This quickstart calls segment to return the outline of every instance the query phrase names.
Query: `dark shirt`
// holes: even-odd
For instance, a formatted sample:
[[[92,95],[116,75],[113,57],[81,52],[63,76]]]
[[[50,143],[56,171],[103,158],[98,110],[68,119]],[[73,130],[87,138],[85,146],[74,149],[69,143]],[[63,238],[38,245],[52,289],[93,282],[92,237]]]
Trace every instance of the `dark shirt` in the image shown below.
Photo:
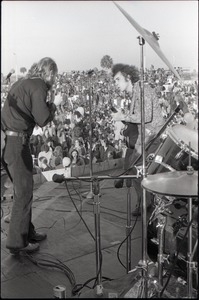
[[[54,115],[55,109],[52,110],[52,105],[55,105],[46,103],[48,89],[47,86],[43,80],[39,78],[33,78],[31,79],[20,79],[15,83],[12,86],[9,92],[6,100],[3,107],[1,115],[1,121],[3,130],[9,130],[19,132],[25,132],[31,135],[33,131],[35,124],[41,127],[45,126],[49,122],[53,119]]]
[[[117,157],[116,156],[116,151],[114,147],[110,145],[109,144],[106,150],[103,146],[98,147],[100,148],[99,149],[100,156],[98,160],[98,162],[102,162],[108,159],[109,158],[108,155],[110,152],[113,154],[113,158]]]

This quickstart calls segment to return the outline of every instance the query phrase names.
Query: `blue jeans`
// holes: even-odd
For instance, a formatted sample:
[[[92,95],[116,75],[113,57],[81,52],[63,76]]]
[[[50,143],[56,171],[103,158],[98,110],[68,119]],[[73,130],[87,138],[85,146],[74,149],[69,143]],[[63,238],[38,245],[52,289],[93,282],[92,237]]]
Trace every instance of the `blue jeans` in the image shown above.
[[[34,232],[34,226],[31,222],[31,217],[32,213],[31,211],[33,196],[33,163],[28,139],[25,143],[22,137],[6,136],[6,143],[3,154],[3,158],[2,163],[6,170],[13,184],[13,188],[14,196],[12,211],[10,221],[6,247],[10,249],[19,249],[27,246],[29,238]]]

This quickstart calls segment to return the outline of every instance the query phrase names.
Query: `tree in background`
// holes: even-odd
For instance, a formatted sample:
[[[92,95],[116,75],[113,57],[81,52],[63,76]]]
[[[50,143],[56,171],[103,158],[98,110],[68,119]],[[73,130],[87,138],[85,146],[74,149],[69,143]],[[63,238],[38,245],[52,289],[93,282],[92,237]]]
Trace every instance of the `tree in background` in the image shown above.
[[[101,60],[100,64],[102,68],[107,69],[111,69],[111,68],[113,65],[113,60],[109,55],[105,55]]]
[[[20,72],[24,74],[27,70],[25,67],[21,67],[20,70]]]

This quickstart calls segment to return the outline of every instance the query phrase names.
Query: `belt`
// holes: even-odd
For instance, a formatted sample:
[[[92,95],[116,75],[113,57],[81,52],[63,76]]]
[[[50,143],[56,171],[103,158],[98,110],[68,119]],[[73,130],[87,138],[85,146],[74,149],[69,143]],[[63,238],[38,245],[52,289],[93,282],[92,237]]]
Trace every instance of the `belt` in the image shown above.
[[[16,132],[7,130],[6,132],[5,130],[5,134],[9,136],[11,136],[22,137],[26,135],[26,133],[20,132]]]

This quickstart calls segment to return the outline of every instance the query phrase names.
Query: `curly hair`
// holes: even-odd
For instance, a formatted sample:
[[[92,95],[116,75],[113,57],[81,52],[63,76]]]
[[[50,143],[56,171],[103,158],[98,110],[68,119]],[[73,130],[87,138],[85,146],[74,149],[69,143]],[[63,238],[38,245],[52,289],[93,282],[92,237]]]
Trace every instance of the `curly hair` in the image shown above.
[[[44,57],[38,62],[33,64],[29,70],[27,74],[26,78],[39,77],[46,81],[46,78],[51,74],[55,75],[58,73],[58,69],[57,65],[53,59],[49,57]]]
[[[122,64],[121,63],[113,65],[112,70],[112,74],[113,78],[118,72],[121,72],[125,78],[129,77],[131,81],[132,84],[138,81],[139,79],[139,72],[138,68],[132,65]]]

